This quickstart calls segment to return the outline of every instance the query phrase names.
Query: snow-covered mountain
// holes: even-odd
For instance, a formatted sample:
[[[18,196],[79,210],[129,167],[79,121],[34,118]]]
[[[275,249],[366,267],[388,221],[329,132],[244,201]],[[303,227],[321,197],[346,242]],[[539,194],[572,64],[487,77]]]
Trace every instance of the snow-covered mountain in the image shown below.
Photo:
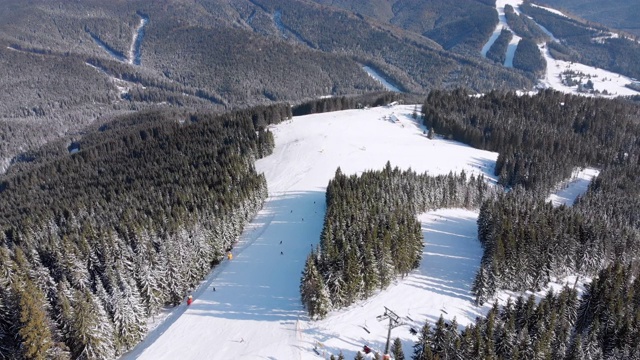
[[[637,80],[610,71],[572,61],[564,61],[556,59],[552,56],[549,49],[544,42],[539,42],[538,47],[546,62],[546,71],[544,76],[539,80],[538,87],[543,88],[550,88],[567,93],[592,95],[591,92],[579,91],[584,87],[577,85],[590,83],[589,89],[601,96],[612,97],[619,96],[636,95],[640,94],[640,92],[624,86],[632,83]],[[508,24],[505,14],[505,6],[511,6],[516,14],[520,15],[520,7],[524,0],[496,0],[496,10],[499,16],[499,22],[494,31],[482,48],[481,53],[486,58],[487,53],[498,37],[503,29],[510,31],[513,36],[506,50],[504,67],[513,67],[513,60],[516,49],[521,39]],[[553,42],[561,42],[556,36],[542,25],[535,23]],[[558,10],[537,5],[531,5],[562,17],[568,17]],[[612,37],[617,37],[617,34],[611,34]],[[533,21],[532,17],[527,18]]]

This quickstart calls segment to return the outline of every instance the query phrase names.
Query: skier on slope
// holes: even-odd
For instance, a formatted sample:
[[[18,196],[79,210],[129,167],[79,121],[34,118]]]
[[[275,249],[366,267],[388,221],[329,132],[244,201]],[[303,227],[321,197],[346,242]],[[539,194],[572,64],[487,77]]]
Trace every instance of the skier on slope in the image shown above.
[[[187,299],[187,305],[191,305],[192,301],[193,303],[193,299],[192,295],[189,295]]]

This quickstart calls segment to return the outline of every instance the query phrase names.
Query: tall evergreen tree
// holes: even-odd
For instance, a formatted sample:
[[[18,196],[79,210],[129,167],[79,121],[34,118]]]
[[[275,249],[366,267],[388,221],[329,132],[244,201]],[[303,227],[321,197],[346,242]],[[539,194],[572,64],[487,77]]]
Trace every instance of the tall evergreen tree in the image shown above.
[[[391,351],[393,355],[395,360],[404,360],[405,358],[404,353],[402,347],[402,343],[400,339],[396,338],[393,343],[392,350],[393,351]]]
[[[49,324],[48,314],[46,312],[44,295],[27,276],[23,276],[20,287],[17,291],[19,299],[20,323],[20,327],[18,331],[21,341],[21,351],[25,359],[34,359],[39,360],[48,358],[48,352],[54,344]]]
[[[88,291],[74,293],[73,316],[70,332],[72,341],[70,348],[74,359],[86,360],[103,359],[110,359],[115,357],[115,350],[113,326],[106,312],[98,300]]]
[[[433,334],[430,325],[427,320],[423,326],[422,326],[418,341],[413,345],[413,351],[412,360],[433,360],[432,346],[433,348]]]
[[[322,278],[319,274],[314,261],[315,255],[313,253],[308,256],[303,273],[300,287],[301,297],[303,304],[307,310],[311,318],[322,318],[326,315],[330,308],[330,299]]]

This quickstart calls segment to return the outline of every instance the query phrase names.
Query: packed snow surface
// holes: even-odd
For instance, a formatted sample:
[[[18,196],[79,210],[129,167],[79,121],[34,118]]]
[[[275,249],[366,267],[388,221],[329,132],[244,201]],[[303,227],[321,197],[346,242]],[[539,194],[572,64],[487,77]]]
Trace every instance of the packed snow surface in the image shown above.
[[[539,45],[540,50],[544,56],[547,63],[547,69],[544,78],[540,80],[540,86],[552,88],[561,92],[585,95],[591,95],[584,93],[578,93],[578,85],[570,86],[564,84],[561,78],[569,76],[575,80],[579,80],[584,86],[590,79],[593,84],[593,88],[599,92],[601,96],[608,97],[636,95],[640,93],[624,86],[633,82],[631,78],[612,72],[602,69],[578,63],[559,60],[554,59],[545,45]],[[606,91],[606,95],[602,95]]]
[[[425,240],[423,259],[419,268],[368,299],[359,302],[346,309],[331,312],[326,319],[310,322],[300,302],[299,283],[306,256],[318,244],[325,213],[325,191],[338,166],[344,174],[357,174],[370,169],[382,169],[388,160],[394,166],[435,175],[461,171],[483,175],[494,184],[493,171],[497,154],[439,138],[427,139],[424,129],[411,116],[414,105],[393,106],[301,116],[271,127],[276,143],[273,154],[256,162],[256,169],[266,175],[270,195],[263,208],[246,229],[233,251],[233,259],[223,261],[193,293],[195,301],[189,308],[184,303],[173,309],[125,359],[322,359],[341,352],[350,360],[365,345],[382,352],[386,342],[388,320],[378,321],[377,316],[385,314],[385,307],[400,315],[403,325],[392,329],[391,338],[401,338],[407,358],[417,337],[409,332],[412,327],[418,331],[427,319],[432,325],[441,315],[448,320],[456,319],[462,328],[487,312],[489,304],[484,307],[474,306],[470,288],[482,256],[482,250],[477,238],[477,212],[459,209],[443,209],[419,215]],[[507,293],[499,295],[504,302]]]
[[[132,39],[129,51],[129,56],[127,62],[133,65],[141,65],[141,46],[142,40],[144,36],[145,31],[144,29],[149,20],[147,16],[140,16],[140,20],[139,24],[133,32]]]
[[[558,10],[551,8],[534,4],[530,4],[534,7],[540,8],[552,13],[563,17],[567,17],[565,14]]]

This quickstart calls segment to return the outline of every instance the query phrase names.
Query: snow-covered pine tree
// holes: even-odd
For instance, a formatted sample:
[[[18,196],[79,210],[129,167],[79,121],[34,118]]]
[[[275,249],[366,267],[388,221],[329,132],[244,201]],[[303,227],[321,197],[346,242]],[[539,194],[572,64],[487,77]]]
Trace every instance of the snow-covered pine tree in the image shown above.
[[[475,296],[475,301],[476,305],[480,305],[485,303],[489,299],[490,295],[490,289],[488,289],[489,284],[488,273],[484,265],[481,265],[477,273],[472,286],[472,292]]]
[[[432,350],[433,346],[433,333],[430,325],[428,321],[425,321],[425,324],[422,326],[419,338],[413,346],[413,351],[412,360],[433,360],[433,354]]]
[[[131,284],[133,280],[120,277],[118,284],[112,291],[110,302],[110,306],[114,325],[114,332],[116,353],[121,354],[129,350],[139,342],[144,336],[146,329],[146,320],[144,307],[140,296],[136,287]]]
[[[582,337],[580,334],[576,334],[573,341],[566,359],[569,360],[583,360],[585,359],[585,355],[583,349],[582,341]]]
[[[45,310],[46,306],[45,296],[35,284],[24,274],[19,281],[16,291],[19,299],[19,327],[18,334],[20,338],[21,344],[20,348],[22,357],[26,359],[41,360],[47,359],[47,353],[54,343],[49,325],[48,315]],[[20,250],[18,247],[16,256]]]
[[[77,291],[74,295],[73,311],[70,331],[71,339],[70,349],[74,359],[83,360],[114,359],[115,355],[115,346],[114,341],[113,326],[107,314],[99,300],[88,291]]]
[[[315,265],[315,254],[311,253],[307,258],[303,272],[300,288],[302,302],[312,319],[323,318],[328,312],[331,306],[330,298],[327,290],[322,278],[319,274]]]

